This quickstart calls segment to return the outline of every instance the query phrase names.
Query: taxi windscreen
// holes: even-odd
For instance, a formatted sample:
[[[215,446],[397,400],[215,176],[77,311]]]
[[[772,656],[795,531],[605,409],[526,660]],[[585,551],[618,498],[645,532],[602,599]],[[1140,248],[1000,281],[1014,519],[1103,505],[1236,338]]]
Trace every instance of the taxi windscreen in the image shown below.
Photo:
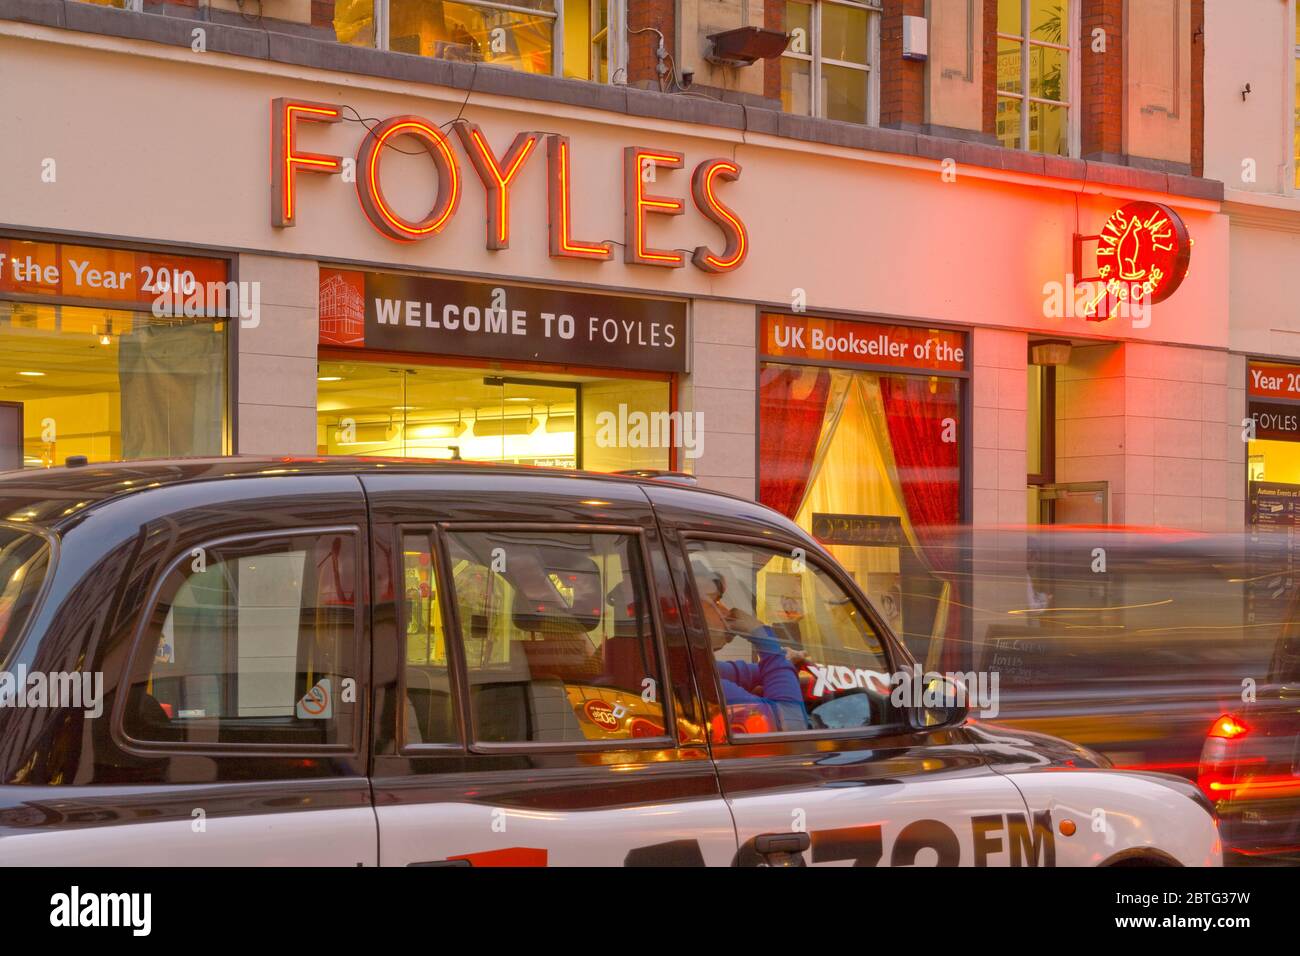
[[[48,568],[49,558],[49,545],[41,537],[16,529],[0,526],[0,664],[6,661],[33,610]]]

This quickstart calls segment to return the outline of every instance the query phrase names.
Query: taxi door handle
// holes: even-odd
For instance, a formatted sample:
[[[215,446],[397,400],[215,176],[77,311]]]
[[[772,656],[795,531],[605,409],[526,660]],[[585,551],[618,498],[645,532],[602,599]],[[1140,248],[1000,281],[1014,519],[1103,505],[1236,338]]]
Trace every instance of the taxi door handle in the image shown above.
[[[467,859],[452,859],[450,860],[440,860],[411,862],[406,865],[409,867],[468,867],[472,866],[472,862]]]
[[[805,832],[788,832],[776,834],[762,834],[755,837],[754,849],[763,859],[765,866],[806,866],[802,853],[811,847],[810,835]]]

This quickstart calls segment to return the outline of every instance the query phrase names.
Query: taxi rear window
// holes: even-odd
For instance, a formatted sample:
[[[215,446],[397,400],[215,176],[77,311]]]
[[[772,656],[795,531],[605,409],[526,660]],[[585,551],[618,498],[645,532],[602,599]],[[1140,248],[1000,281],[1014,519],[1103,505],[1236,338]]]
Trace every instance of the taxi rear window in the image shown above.
[[[7,659],[33,610],[48,568],[49,560],[49,546],[42,538],[16,529],[0,527],[0,663]]]

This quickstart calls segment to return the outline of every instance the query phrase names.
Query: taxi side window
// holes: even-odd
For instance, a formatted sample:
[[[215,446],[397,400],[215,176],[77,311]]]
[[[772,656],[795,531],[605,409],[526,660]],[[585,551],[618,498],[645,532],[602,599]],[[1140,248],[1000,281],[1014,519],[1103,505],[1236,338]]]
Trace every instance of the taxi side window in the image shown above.
[[[167,574],[134,657],[122,725],[127,735],[137,741],[185,745],[247,745],[348,746],[352,743],[357,706],[358,580],[356,535],[350,530],[274,538],[252,538],[196,548],[180,557]]]
[[[709,637],[726,712],[726,727],[714,726],[714,739],[754,734],[899,725],[902,717],[889,701],[891,688],[888,658],[878,634],[850,597],[829,574],[811,562],[790,553],[738,543],[689,540],[687,550],[700,609]]]
[[[666,736],[663,691],[639,538],[636,534],[525,530],[503,531],[450,531],[447,540],[455,613],[466,663],[475,740],[484,743],[611,743]]]
[[[458,742],[445,624],[433,558],[432,540],[427,532],[408,532],[403,534],[402,619],[404,623],[405,671],[405,702],[404,742],[409,744]]]

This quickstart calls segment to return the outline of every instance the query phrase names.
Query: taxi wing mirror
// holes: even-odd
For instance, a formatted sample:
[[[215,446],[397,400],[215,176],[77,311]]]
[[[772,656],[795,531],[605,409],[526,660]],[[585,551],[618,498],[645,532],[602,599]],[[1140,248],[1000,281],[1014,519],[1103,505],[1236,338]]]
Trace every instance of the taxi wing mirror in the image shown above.
[[[914,705],[909,708],[909,719],[912,726],[919,730],[929,730],[957,726],[965,722],[969,714],[969,691],[965,684],[949,676],[937,674],[926,674],[922,681],[919,707]]]

